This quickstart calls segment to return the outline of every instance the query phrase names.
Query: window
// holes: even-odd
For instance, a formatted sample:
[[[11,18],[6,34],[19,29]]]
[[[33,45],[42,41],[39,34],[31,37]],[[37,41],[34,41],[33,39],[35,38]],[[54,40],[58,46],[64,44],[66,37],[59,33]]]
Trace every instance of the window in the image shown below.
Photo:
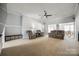
[[[53,25],[48,25],[48,32],[49,34],[52,30],[56,30],[56,24],[51,24]]]

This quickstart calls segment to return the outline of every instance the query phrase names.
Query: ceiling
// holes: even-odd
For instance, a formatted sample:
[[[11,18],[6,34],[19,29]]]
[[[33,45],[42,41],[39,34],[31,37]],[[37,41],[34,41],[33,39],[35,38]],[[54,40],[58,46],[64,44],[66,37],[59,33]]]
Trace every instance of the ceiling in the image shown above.
[[[11,3],[7,4],[7,11],[13,13],[11,12],[16,13],[28,16],[29,17],[36,18],[34,19],[40,20],[42,15],[44,15],[44,10],[46,10],[48,14],[51,14],[53,16],[48,17],[49,22],[50,21],[54,19],[55,20],[56,19],[60,19],[66,17],[68,17],[74,15],[75,11],[76,13],[76,8],[77,4],[75,3]]]

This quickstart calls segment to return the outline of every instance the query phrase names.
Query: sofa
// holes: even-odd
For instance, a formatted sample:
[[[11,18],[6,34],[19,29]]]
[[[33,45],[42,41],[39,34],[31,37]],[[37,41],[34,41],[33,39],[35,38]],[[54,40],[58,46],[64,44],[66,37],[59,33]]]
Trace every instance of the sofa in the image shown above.
[[[45,34],[44,33],[40,31],[42,30],[36,30],[34,34],[31,30],[27,30],[29,31],[25,31],[28,33],[29,39],[34,39],[40,37],[41,37]]]
[[[43,34],[45,33],[41,32],[41,30],[36,30],[36,34],[35,32],[36,36],[37,37],[41,37],[45,35]]]
[[[64,30],[54,30],[49,33],[48,34],[49,37],[54,38],[60,39],[64,39],[64,34],[65,36]]]

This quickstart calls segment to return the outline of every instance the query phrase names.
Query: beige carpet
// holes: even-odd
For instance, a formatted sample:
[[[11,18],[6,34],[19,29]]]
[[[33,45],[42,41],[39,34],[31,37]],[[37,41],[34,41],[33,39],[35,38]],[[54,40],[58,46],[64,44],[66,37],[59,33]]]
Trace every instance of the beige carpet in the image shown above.
[[[19,45],[17,45],[15,47],[15,45],[12,47],[9,46],[8,48],[4,48],[2,51],[2,55],[11,56],[64,56],[62,55],[67,56],[68,55],[69,56],[74,55],[74,56],[79,54],[79,43],[78,42],[73,40],[74,41],[70,40],[63,40],[51,38],[43,37],[44,38],[39,38],[31,40],[27,40],[27,42],[25,39],[26,43],[24,42],[25,43],[20,45],[21,44],[17,44],[19,43],[17,42],[14,43]]]

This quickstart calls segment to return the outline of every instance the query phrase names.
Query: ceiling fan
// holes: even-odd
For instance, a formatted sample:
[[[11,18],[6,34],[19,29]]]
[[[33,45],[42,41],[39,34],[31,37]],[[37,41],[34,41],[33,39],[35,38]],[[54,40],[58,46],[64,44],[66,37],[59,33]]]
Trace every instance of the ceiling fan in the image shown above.
[[[48,15],[46,10],[44,10],[44,14],[45,13],[44,15],[47,19],[49,16],[53,16],[52,15]]]
[[[41,16],[41,19],[44,19],[44,17],[47,18],[50,16],[53,16],[49,14],[47,14],[47,12],[48,11],[44,10],[44,15],[38,15]],[[44,20],[40,20],[40,23],[41,21],[44,25],[45,23],[45,21]]]

